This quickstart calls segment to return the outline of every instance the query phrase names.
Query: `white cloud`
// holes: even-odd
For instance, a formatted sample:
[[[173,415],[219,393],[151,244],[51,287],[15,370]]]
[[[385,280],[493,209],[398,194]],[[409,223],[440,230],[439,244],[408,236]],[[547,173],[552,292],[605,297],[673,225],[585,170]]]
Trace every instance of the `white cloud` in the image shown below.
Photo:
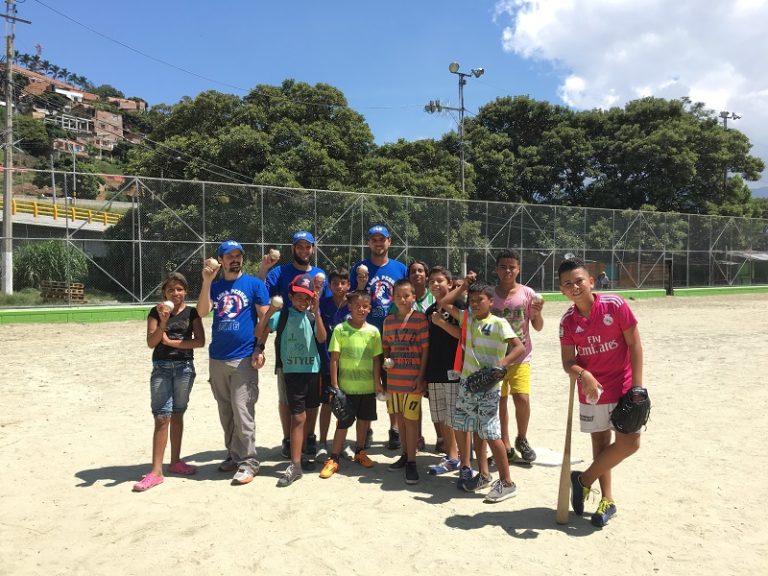
[[[603,108],[623,104],[629,100],[651,95],[667,98],[689,97],[696,102],[704,102],[709,109],[734,111],[742,117],[735,126],[747,134],[754,145],[752,153],[768,161],[768,68],[763,64],[768,51],[768,35],[764,31],[768,16],[768,0],[679,0],[672,2],[661,0],[500,0],[496,5],[496,21],[510,20],[502,35],[502,49],[525,58],[547,62],[563,75],[557,94],[565,103],[577,109]]]

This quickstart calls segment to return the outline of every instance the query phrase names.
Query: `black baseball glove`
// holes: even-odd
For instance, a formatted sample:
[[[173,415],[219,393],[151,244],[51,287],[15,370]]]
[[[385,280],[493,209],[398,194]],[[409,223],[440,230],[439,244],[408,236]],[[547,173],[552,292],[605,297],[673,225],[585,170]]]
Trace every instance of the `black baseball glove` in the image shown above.
[[[340,427],[343,428],[348,428],[355,422],[355,416],[352,407],[345,393],[339,389],[330,387],[331,397],[331,408],[332,412],[337,419]]]
[[[498,382],[502,380],[506,373],[505,368],[495,367],[487,367],[479,370],[468,376],[465,381],[465,385],[468,390],[473,393],[487,392],[495,386]]]
[[[651,403],[647,389],[637,387],[633,387],[624,395],[619,400],[616,406],[611,413],[610,419],[615,430],[624,433],[629,434],[638,432],[647,422],[649,418],[651,407]]]

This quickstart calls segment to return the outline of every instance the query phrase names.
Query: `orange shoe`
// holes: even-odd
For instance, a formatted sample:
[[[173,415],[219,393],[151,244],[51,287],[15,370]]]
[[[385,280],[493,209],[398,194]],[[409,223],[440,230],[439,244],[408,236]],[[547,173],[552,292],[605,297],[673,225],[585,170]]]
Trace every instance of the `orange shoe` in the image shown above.
[[[370,468],[374,467],[375,463],[370,459],[364,450],[357,452],[354,457],[354,461],[359,464],[365,468]]]
[[[329,458],[325,463],[320,473],[320,478],[326,479],[331,477],[334,473],[338,471],[339,467],[339,462],[333,458]]]

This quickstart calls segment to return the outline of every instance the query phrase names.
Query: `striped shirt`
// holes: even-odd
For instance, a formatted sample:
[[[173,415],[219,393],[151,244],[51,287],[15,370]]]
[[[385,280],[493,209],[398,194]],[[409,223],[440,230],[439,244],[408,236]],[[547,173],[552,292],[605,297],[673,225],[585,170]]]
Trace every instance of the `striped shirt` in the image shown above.
[[[466,346],[464,361],[461,376],[464,379],[481,368],[497,366],[507,353],[508,340],[517,336],[508,321],[490,313],[486,318],[477,319],[470,315],[468,320]]]
[[[389,349],[389,357],[394,360],[394,366],[387,371],[387,392],[399,392],[408,393],[414,391],[414,382],[420,372],[422,351],[428,348],[428,334],[429,327],[426,316],[422,312],[412,311],[407,319],[400,319],[395,314],[391,314],[385,318],[383,333],[383,346]]]

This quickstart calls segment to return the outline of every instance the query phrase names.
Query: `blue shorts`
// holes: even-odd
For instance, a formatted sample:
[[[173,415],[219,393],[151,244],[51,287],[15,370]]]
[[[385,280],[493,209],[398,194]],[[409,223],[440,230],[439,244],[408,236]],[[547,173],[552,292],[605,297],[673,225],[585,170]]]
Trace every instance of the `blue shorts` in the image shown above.
[[[192,387],[196,375],[193,360],[172,361],[171,360],[153,361],[153,368],[150,380],[151,400],[151,409],[154,416],[168,417],[173,413],[182,413],[186,411]]]

